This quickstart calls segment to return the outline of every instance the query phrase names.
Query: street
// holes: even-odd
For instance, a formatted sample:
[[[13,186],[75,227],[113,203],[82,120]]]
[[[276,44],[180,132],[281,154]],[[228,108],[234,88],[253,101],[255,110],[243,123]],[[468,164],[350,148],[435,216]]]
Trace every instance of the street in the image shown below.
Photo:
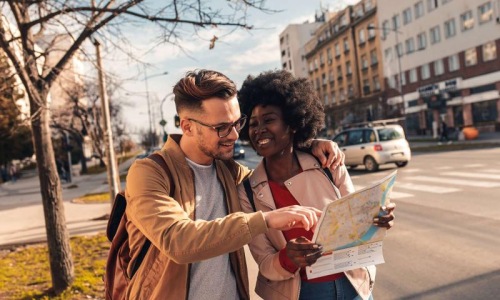
[[[415,153],[412,160],[407,167],[398,169],[397,182],[392,194],[392,201],[397,203],[395,227],[389,231],[384,243],[384,255],[386,263],[378,266],[377,277],[374,292],[375,299],[493,299],[500,293],[500,262],[498,228],[500,228],[500,171],[500,148],[421,154]],[[396,169],[395,164],[382,166],[380,172],[368,173],[361,168],[349,171],[357,190],[381,178]],[[260,159],[251,149],[247,149],[246,159],[242,161],[253,168]],[[255,280],[250,274],[251,283]]]

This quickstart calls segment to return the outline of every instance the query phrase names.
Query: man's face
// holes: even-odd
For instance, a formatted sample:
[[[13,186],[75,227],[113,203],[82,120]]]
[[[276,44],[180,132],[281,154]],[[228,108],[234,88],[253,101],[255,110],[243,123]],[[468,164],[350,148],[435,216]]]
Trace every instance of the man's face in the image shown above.
[[[241,115],[239,105],[236,96],[229,100],[223,100],[219,98],[211,98],[203,101],[202,107],[204,113],[198,113],[187,116],[191,123],[191,127],[194,132],[194,137],[196,140],[197,151],[193,151],[197,159],[196,163],[210,163],[215,159],[227,160],[233,157],[234,142],[238,139],[239,135],[235,127],[230,125],[240,120]],[[217,130],[212,127],[219,128],[223,128],[224,130]],[[228,136],[220,137],[220,135],[227,135]]]

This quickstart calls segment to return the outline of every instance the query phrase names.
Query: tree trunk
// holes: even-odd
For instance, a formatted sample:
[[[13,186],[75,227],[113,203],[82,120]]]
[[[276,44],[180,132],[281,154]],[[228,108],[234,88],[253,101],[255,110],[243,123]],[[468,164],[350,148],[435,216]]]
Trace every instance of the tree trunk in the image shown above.
[[[66,225],[65,215],[63,203],[62,190],[55,162],[49,125],[50,118],[48,109],[42,108],[38,116],[37,112],[40,108],[39,103],[47,103],[46,99],[47,93],[40,93],[36,95],[30,95],[30,108],[32,116],[36,116],[32,120],[32,125],[34,145],[36,156],[45,220],[49,258],[53,288],[55,293],[59,294],[70,286],[74,279],[74,270],[69,241],[69,234]]]

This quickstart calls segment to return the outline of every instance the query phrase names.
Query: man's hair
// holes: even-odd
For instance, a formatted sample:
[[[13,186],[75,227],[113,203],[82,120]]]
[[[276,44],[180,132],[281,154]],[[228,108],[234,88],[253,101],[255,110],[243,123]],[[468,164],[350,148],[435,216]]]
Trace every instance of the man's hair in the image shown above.
[[[312,85],[307,79],[301,78],[296,78],[290,73],[284,70],[276,70],[261,73],[258,77],[248,76],[238,93],[238,98],[242,112],[250,117],[253,109],[259,105],[265,106],[272,105],[281,108],[283,119],[285,124],[289,125],[291,129],[296,130],[294,137],[294,146],[302,147],[308,146],[310,142],[324,126],[324,115],[323,107]],[[248,139],[248,124],[240,134],[243,139]]]
[[[233,81],[223,74],[219,72],[211,70],[201,69],[187,72],[185,76],[177,82],[173,89],[175,105],[178,114],[185,110],[198,111],[202,111],[202,102],[207,99],[215,97],[227,100],[235,96],[237,92],[237,88]]]

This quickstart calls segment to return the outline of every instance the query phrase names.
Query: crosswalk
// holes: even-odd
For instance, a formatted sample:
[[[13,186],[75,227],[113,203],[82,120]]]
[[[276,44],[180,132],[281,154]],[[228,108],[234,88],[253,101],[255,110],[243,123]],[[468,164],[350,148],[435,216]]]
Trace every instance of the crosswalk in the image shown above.
[[[443,167],[437,167],[427,170],[413,169],[399,170],[402,176],[398,175],[399,179],[396,182],[391,195],[391,199],[401,199],[415,197],[415,192],[422,192],[440,195],[452,193],[458,193],[469,188],[496,188],[500,187],[500,167],[477,164],[472,165],[464,165],[465,169],[459,170],[453,170],[453,168]],[[355,189],[358,190],[365,186],[355,184]],[[353,176],[354,183],[361,177],[357,176]]]

